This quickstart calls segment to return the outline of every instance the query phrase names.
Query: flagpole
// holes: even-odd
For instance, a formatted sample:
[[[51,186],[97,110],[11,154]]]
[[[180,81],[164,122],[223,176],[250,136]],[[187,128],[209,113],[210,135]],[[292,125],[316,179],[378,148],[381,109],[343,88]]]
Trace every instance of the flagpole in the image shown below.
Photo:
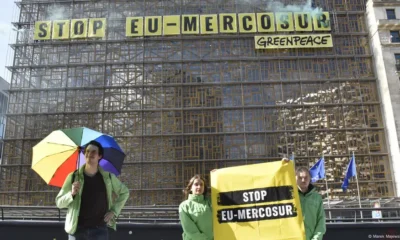
[[[329,197],[330,199],[328,186],[327,179],[326,170],[324,169],[325,173],[325,180],[326,190],[328,202],[328,206],[330,209],[330,201]],[[324,155],[322,152],[322,156],[324,163],[324,168],[325,168],[325,162]]]
[[[296,164],[294,154],[294,152],[292,152],[292,156],[294,165],[295,170],[296,168]]]
[[[359,183],[358,178],[356,163],[354,154],[354,150],[353,152],[353,157],[355,169],[356,170],[355,174],[357,186],[358,196],[360,210],[362,207],[360,197]],[[363,218],[363,215],[361,209],[360,212],[361,218]]]

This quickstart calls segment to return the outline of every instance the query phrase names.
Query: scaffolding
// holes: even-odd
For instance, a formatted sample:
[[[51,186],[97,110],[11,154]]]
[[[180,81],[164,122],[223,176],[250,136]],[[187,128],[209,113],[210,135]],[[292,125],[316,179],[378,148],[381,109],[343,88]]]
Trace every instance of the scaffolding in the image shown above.
[[[16,3],[20,9],[19,21],[13,24],[18,30],[15,43],[11,45],[14,51],[14,63],[9,68],[12,73],[3,161],[0,167],[0,205],[53,205],[59,189],[49,186],[30,168],[32,147],[53,130],[85,126],[114,136],[127,155],[120,178],[132,192],[127,206],[150,205],[177,205],[182,199],[182,190],[193,175],[199,173],[209,178],[209,171],[218,168],[277,160],[294,152],[296,164],[310,166],[323,154],[325,155],[330,196],[336,200],[354,197],[355,184],[351,183],[347,195],[341,192],[340,187],[350,154],[355,151],[362,197],[394,197],[393,183],[385,140],[385,135],[365,20],[365,0],[315,0],[315,5],[331,13],[334,48],[313,49],[254,50],[254,34],[222,34],[203,36],[174,36],[151,38],[125,38],[125,18],[135,16],[261,12],[267,11],[265,1],[254,1],[250,4],[245,1],[225,0],[156,0],[25,0]],[[107,37],[103,40],[33,41],[33,30],[35,21],[80,18],[107,18]],[[285,4],[304,4],[304,2],[281,1]],[[325,183],[316,183],[324,194]]]

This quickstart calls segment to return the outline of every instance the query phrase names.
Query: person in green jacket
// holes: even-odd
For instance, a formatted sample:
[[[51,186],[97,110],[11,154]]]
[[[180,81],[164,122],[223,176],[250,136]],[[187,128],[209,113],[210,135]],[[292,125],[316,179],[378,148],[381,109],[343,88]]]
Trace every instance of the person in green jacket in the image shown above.
[[[56,204],[59,209],[66,208],[68,209],[65,222],[65,230],[69,236],[69,240],[108,240],[108,227],[116,230],[115,218],[119,215],[129,196],[129,191],[127,187],[119,181],[114,174],[105,171],[99,166],[99,162],[103,155],[104,151],[102,146],[99,142],[91,141],[84,149],[85,164],[75,172],[69,174],[64,183],[62,188],[56,198]],[[118,196],[113,204],[113,191]]]
[[[186,200],[181,203],[179,207],[179,217],[183,230],[183,235],[182,233],[183,240],[213,240],[213,219],[212,214],[211,199],[207,195],[207,185],[205,180],[200,175],[196,175],[191,178],[185,190],[185,198]]]
[[[308,169],[304,167],[300,167],[296,169],[296,179],[299,191],[299,194],[302,211],[303,219],[304,224],[306,233],[306,240],[322,240],[324,235],[326,231],[325,214],[322,198],[311,183],[311,177]]]

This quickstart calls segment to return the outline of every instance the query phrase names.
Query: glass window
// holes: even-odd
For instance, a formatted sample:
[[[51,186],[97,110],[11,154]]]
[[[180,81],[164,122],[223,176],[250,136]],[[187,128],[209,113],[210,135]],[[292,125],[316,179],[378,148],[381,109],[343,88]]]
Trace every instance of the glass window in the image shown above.
[[[390,31],[391,38],[391,42],[393,43],[400,42],[400,38],[399,31]]]
[[[386,9],[387,19],[396,19],[395,10],[393,9]]]

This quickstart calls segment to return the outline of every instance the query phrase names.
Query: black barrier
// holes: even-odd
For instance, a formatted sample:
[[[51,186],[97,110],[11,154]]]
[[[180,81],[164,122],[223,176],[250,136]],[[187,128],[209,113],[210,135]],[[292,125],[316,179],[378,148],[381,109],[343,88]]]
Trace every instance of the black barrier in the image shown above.
[[[382,223],[333,223],[327,224],[327,233],[323,239],[326,240],[341,240],[394,239],[400,239],[400,223],[380,222]],[[23,240],[30,239],[53,240],[68,240],[67,236],[63,228],[64,222],[44,222],[22,221],[0,221],[0,239],[5,240]],[[130,239],[139,240],[178,240],[182,239],[181,235],[182,231],[179,224],[169,224],[167,223],[151,224],[119,223],[117,232],[111,231],[110,240],[126,240]]]

